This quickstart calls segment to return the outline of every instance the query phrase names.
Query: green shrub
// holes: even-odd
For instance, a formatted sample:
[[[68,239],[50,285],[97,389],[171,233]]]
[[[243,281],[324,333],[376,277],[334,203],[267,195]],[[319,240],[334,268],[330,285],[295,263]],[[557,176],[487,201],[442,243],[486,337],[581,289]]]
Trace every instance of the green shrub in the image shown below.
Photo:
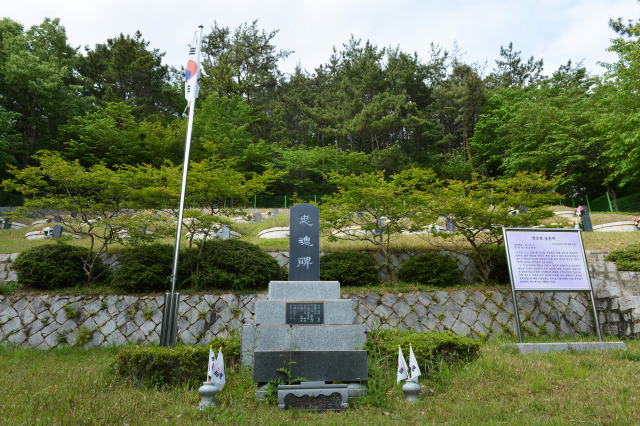
[[[356,252],[336,252],[322,256],[320,260],[320,276],[322,281],[338,281],[344,286],[363,286],[377,283],[377,264],[374,259],[372,254],[368,254]]]
[[[171,245],[154,243],[133,248],[120,256],[117,261],[122,265],[114,272],[113,285],[122,290],[133,292],[140,292],[163,291],[169,288],[170,281],[168,279],[172,272],[173,256],[174,247]],[[180,262],[178,274],[178,280],[177,286],[178,288],[191,273],[184,267],[185,262]]]
[[[15,293],[20,287],[20,285],[16,282],[11,281],[9,282],[4,282],[0,283],[0,295],[11,295]]]
[[[605,261],[615,261],[617,269],[627,271],[640,271],[640,244],[634,244],[628,246],[625,248],[613,251],[605,257]]]
[[[85,248],[59,243],[38,246],[22,251],[10,267],[17,272],[19,282],[30,288],[45,290],[50,290],[68,287],[83,286],[87,284],[87,277],[84,271],[81,257],[85,257],[89,251]],[[101,281],[107,281],[109,272],[104,272],[108,267],[102,263],[101,259],[96,259],[95,276],[99,276]]]
[[[370,352],[375,351],[383,358],[387,358],[391,360],[397,359],[399,344],[402,348],[406,359],[408,359],[409,345],[412,343],[414,354],[420,366],[425,364],[432,365],[441,361],[451,364],[472,361],[478,357],[481,344],[479,340],[455,334],[451,331],[437,332],[417,332],[413,330],[405,330],[393,329],[381,330],[369,332],[364,349]]]
[[[450,256],[444,254],[432,253],[424,253],[413,257],[403,262],[399,270],[398,275],[399,280],[410,283],[417,283],[439,287],[449,287],[459,284],[462,273],[458,268],[458,264],[456,260]]]
[[[112,366],[114,373],[121,378],[130,380],[136,383],[151,387],[156,386],[174,386],[187,385],[191,387],[199,387],[206,379],[207,363],[209,355],[209,346],[193,346],[179,345],[172,348],[149,346],[126,347],[120,350]],[[228,338],[216,338],[211,342],[216,356],[221,346],[225,362],[225,368],[239,362],[240,354],[240,339],[238,335]]]
[[[190,250],[185,258],[190,266],[193,273],[191,279],[195,288],[205,290],[215,289],[252,290],[266,287],[270,281],[280,278],[280,268],[278,262],[272,257],[263,251],[257,246],[237,239],[217,240],[206,241],[200,255],[197,249]]]

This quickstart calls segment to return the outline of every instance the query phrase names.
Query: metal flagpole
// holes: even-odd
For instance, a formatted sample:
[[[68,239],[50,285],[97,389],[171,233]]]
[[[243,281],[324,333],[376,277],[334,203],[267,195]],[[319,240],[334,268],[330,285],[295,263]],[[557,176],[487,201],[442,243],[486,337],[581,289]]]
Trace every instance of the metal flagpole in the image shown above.
[[[181,236],[181,232],[185,199],[191,140],[194,114],[195,100],[197,96],[198,86],[198,82],[196,79],[195,94],[189,100],[189,115],[184,157],[180,199],[177,223],[177,227],[172,269],[172,273],[170,277],[171,283],[171,293],[166,293],[161,330],[160,345],[166,347],[171,347],[175,345],[177,328],[177,321],[179,302],[179,293],[175,293]],[[200,27],[197,51],[198,72],[195,78],[199,79],[199,53],[203,27],[201,24]]]

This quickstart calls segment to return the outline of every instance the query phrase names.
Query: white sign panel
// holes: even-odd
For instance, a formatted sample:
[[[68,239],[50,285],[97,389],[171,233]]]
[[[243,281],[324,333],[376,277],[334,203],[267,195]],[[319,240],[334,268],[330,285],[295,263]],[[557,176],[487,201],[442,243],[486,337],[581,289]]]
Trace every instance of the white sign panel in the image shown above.
[[[591,287],[585,255],[579,230],[557,229],[521,229],[505,228],[503,231],[513,286],[516,291],[548,290],[583,291],[590,291]]]

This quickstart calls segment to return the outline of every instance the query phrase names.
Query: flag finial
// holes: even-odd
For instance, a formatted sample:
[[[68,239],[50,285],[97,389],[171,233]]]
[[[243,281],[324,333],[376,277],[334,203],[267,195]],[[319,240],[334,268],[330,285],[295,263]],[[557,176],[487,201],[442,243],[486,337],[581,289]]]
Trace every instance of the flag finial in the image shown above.
[[[219,350],[220,350],[221,352],[222,348],[221,346]]]
[[[212,348],[212,345],[210,345],[210,348]]]

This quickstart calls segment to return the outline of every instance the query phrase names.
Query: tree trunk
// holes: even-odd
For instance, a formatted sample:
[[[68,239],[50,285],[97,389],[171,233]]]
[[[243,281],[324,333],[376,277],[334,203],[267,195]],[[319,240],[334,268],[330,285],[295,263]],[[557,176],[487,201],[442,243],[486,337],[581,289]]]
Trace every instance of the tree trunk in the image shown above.
[[[619,212],[619,207],[618,209],[616,194],[610,182],[608,182],[607,185],[607,191],[609,195],[612,205],[613,209],[615,212]]]

